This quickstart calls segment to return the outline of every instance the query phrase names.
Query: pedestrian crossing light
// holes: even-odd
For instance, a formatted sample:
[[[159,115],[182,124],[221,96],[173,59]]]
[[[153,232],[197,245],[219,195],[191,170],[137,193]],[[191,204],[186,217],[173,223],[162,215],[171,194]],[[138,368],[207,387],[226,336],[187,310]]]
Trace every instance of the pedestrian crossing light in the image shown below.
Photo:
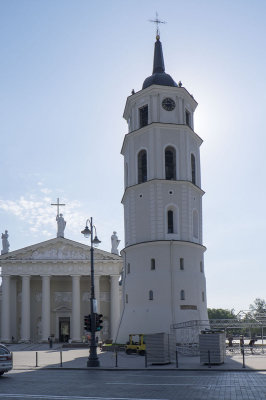
[[[91,315],[86,315],[88,316],[84,316],[84,330],[89,331],[87,332],[91,332]]]
[[[103,315],[101,314],[96,314],[96,331],[99,331],[104,327],[102,326],[103,322]]]

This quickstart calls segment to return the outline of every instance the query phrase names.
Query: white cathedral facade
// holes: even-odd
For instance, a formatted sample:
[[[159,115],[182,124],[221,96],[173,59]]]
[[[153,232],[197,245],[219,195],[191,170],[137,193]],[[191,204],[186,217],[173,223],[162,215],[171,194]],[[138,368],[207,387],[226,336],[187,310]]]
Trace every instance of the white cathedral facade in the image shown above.
[[[1,314],[0,341],[5,343],[16,342],[46,342],[50,336],[57,342],[81,342],[84,338],[84,316],[90,314],[90,275],[91,271],[90,256],[90,247],[86,245],[61,237],[56,238],[21,249],[3,254],[0,257],[2,284],[0,292]],[[116,331],[120,316],[120,299],[119,280],[123,262],[120,256],[98,249],[94,249],[94,283],[98,312],[103,314],[103,329],[99,335],[102,340],[115,338]]]
[[[177,85],[165,71],[161,41],[157,34],[155,46],[153,72],[144,82],[141,90],[128,97],[124,112],[124,117],[128,124],[128,132],[125,136],[122,148],[124,159],[124,183],[125,189],[123,197],[125,229],[125,247],[122,252],[124,260],[123,289],[123,309],[118,334],[118,342],[126,342],[129,333],[150,333],[169,332],[172,324],[193,320],[207,320],[206,287],[204,268],[204,253],[206,249],[202,243],[202,197],[204,193],[201,187],[200,158],[200,146],[203,140],[194,132],[194,112],[198,104],[192,95],[182,86],[181,82]]]

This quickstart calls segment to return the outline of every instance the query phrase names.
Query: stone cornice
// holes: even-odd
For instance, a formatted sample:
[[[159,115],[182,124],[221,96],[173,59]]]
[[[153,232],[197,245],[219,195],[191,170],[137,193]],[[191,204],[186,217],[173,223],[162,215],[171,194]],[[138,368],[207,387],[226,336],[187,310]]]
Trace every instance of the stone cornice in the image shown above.
[[[144,127],[137,129],[126,134],[125,134],[121,150],[121,154],[124,155],[126,144],[129,138],[133,137],[134,136],[142,135],[144,133],[149,133],[154,127],[158,127],[161,129],[166,128],[171,129],[175,131],[180,131],[180,129],[182,129],[187,132],[186,133],[190,135],[195,139],[199,146],[203,143],[203,140],[196,134],[192,128],[185,124],[166,123],[153,121],[149,124],[144,126]]]
[[[90,276],[90,264],[82,263],[79,264],[71,262],[67,263],[58,263],[56,265],[50,261],[49,263],[25,263],[7,264],[2,267],[2,272],[1,276],[23,276],[27,275],[34,276],[48,275],[53,276],[68,276],[75,275],[86,276]],[[95,275],[103,276],[110,275],[115,275],[119,276],[121,272],[122,268],[122,259],[120,263],[114,264],[105,265],[106,263],[99,263],[95,265]]]

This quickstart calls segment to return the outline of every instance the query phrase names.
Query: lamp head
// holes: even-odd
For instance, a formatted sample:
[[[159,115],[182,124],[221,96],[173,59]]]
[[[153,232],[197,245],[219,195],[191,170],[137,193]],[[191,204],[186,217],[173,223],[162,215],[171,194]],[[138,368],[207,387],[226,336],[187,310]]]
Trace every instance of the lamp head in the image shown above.
[[[102,242],[98,239],[97,234],[93,240],[93,243],[95,247],[99,247],[97,246]]]
[[[82,231],[80,232],[85,236],[83,237],[88,238],[90,236],[91,232],[87,225],[86,225],[85,229]]]

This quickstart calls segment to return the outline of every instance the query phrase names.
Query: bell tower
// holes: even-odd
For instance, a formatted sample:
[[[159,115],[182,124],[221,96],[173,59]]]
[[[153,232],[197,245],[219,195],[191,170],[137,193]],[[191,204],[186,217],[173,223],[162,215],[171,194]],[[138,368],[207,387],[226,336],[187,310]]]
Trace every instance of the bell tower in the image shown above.
[[[124,259],[123,292],[123,307],[117,340],[121,342],[128,340],[128,333],[147,333],[170,332],[171,324],[193,320],[207,320],[206,287],[204,269],[204,253],[206,249],[202,243],[202,197],[204,193],[201,187],[200,158],[200,147],[203,140],[194,132],[194,114],[197,104],[193,96],[182,86],[181,82],[177,85],[170,75],[165,72],[163,53],[159,35],[157,34],[154,51],[153,74],[145,79],[142,89],[127,98],[124,115],[128,125],[128,132],[125,136],[121,152],[124,157],[124,194],[122,200],[124,207],[125,239],[125,247],[122,252]]]

